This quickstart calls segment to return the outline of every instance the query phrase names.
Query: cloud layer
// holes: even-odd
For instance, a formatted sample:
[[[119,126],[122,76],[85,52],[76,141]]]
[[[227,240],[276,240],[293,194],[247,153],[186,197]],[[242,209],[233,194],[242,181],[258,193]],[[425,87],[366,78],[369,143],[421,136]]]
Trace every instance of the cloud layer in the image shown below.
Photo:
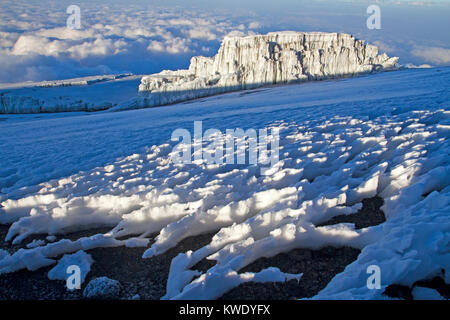
[[[201,54],[213,54],[219,45],[221,39],[230,32],[237,31],[241,34],[251,34],[260,25],[252,21],[235,24],[225,16],[212,12],[202,12],[198,10],[186,10],[177,6],[159,7],[152,3],[105,4],[105,1],[85,1],[79,4],[81,11],[81,30],[72,30],[65,25],[69,16],[66,12],[67,3],[57,3],[48,0],[32,4],[21,1],[7,1],[3,3],[2,22],[0,26],[0,64],[5,67],[0,71],[0,82],[15,82],[31,80],[47,80],[95,74],[99,72],[113,72],[154,73],[166,68],[186,67],[190,56]]]
[[[412,54],[416,56],[424,59],[425,61],[430,62],[436,64],[450,64],[450,49],[443,48],[439,47],[420,47],[413,50]]]
[[[131,0],[125,3],[103,0],[56,1],[52,0],[31,1],[21,0],[3,0],[0,4],[0,83],[13,82],[50,80],[109,73],[124,73],[145,74],[158,72],[164,69],[179,69],[188,67],[190,57],[197,55],[214,55],[225,35],[243,35],[281,30],[346,32],[376,44],[390,55],[400,55],[402,63],[445,65],[450,64],[450,41],[444,29],[449,23],[435,24],[450,12],[450,6],[442,6],[437,9],[406,5],[382,6],[382,30],[373,31],[367,30],[365,20],[367,3],[363,1],[336,3],[336,1],[293,1],[282,0],[276,3],[264,0],[243,2],[230,0],[226,3],[202,0],[180,2],[176,0],[158,1]],[[73,30],[66,27],[66,22],[69,16],[66,12],[67,6],[77,4],[81,10],[81,30]],[[417,21],[413,15],[421,16],[427,10],[433,14],[429,21]],[[416,21],[415,28],[405,28],[407,21]]]

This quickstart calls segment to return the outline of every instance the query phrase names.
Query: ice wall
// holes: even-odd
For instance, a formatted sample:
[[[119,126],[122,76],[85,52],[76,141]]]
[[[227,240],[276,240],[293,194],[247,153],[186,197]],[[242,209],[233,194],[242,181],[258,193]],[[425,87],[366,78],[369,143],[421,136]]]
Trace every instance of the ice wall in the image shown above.
[[[376,46],[370,45],[347,34],[313,32],[309,33],[293,32],[281,32],[255,36],[239,37],[226,37],[223,42],[216,56],[210,58],[201,56],[193,57],[188,70],[164,71],[158,74],[143,77],[138,91],[149,93],[144,99],[136,102],[136,107],[145,107],[168,104],[185,100],[236,90],[247,89],[265,85],[344,77],[396,68],[398,57],[390,58],[384,53],[380,55]]]
[[[193,57],[188,70],[168,71],[142,77],[139,87],[140,94],[136,93],[140,77],[132,75],[108,76],[99,76],[40,83],[25,83],[11,86],[0,85],[0,113],[30,113],[110,110],[115,111],[165,105],[216,94],[268,85],[352,76],[377,71],[396,69],[398,58],[390,58],[385,54],[378,54],[378,48],[346,34],[313,32],[309,33],[291,32],[290,31],[243,37],[226,37],[215,57]]]

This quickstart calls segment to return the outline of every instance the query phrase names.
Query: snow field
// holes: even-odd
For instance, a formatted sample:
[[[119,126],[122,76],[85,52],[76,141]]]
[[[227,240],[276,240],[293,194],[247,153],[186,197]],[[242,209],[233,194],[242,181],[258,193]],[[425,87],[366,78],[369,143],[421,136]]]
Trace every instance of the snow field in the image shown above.
[[[450,112],[443,109],[423,110],[383,113],[369,117],[347,116],[318,117],[295,121],[275,121],[267,128],[276,127],[280,129],[280,152],[279,169],[266,176],[260,175],[260,165],[242,165],[174,164],[170,159],[174,143],[156,145],[107,165],[21,189],[21,197],[2,200],[0,210],[0,223],[12,223],[6,238],[17,245],[35,233],[52,235],[99,226],[111,226],[111,232],[73,241],[66,239],[0,256],[0,274],[25,269],[33,270],[56,263],[57,256],[97,247],[116,246],[146,246],[154,238],[143,259],[162,254],[187,237],[212,232],[217,232],[209,244],[197,250],[178,255],[172,262],[164,299],[216,299],[230,289],[246,281],[283,281],[302,276],[285,274],[273,267],[256,274],[238,272],[261,257],[268,257],[297,248],[319,248],[330,245],[355,247],[363,250],[358,259],[337,276],[315,298],[325,299],[348,298],[381,299],[383,290],[369,290],[366,285],[368,265],[379,265],[382,273],[382,289],[393,283],[410,285],[416,281],[441,274],[444,269],[447,283],[450,272],[449,234],[450,166],[449,159]],[[337,215],[355,213],[361,206],[361,200],[379,195],[386,201],[382,208],[388,220],[381,225],[357,230],[352,224],[315,227]],[[216,261],[216,265],[204,273],[190,269],[204,258]],[[116,240],[123,237],[131,238],[127,240]]]

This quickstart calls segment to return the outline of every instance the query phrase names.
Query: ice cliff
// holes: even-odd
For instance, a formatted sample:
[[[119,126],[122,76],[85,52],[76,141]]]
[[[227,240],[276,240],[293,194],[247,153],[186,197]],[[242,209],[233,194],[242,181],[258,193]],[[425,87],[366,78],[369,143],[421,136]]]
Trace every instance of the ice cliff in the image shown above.
[[[124,74],[126,75],[105,75],[63,80],[36,82],[29,82],[14,84],[0,84],[0,114],[46,113],[62,112],[99,111],[109,109],[123,102],[127,102],[136,97],[137,93],[137,87],[142,76]]]
[[[396,68],[398,58],[389,58],[385,53],[378,54],[378,48],[346,34],[313,32],[307,33],[286,31],[245,37],[226,37],[215,57],[193,57],[188,70],[167,71],[143,77],[130,75],[114,76],[99,76],[51,82],[0,85],[0,113],[27,113],[112,110],[112,111],[159,106],[231,91],[254,88],[261,86],[350,76]],[[139,94],[137,88],[140,79]]]
[[[265,85],[279,84],[351,76],[396,68],[398,57],[389,58],[385,53],[379,55],[377,47],[356,39],[350,34],[313,32],[307,33],[290,31],[243,37],[225,37],[216,56],[212,57],[193,56],[188,70],[164,71],[158,74],[143,77],[138,91],[147,93],[144,99],[135,101],[135,107],[147,107],[168,104],[230,91],[253,88]]]

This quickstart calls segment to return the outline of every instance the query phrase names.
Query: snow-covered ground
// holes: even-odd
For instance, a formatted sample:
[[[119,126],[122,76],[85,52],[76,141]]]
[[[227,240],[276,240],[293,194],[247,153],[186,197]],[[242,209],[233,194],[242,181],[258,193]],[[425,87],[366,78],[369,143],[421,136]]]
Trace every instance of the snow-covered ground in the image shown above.
[[[450,283],[450,160],[449,156],[450,114],[450,68],[403,70],[350,79],[317,82],[231,93],[165,107],[114,113],[73,113],[62,115],[0,115],[0,223],[12,224],[6,239],[18,244],[33,234],[55,234],[101,226],[111,226],[111,232],[73,241],[65,239],[20,250],[12,254],[0,251],[0,274],[27,268],[31,270],[54,264],[61,255],[104,246],[147,246],[149,237],[157,235],[156,240],[145,252],[143,259],[162,254],[185,238],[203,233],[216,232],[211,242],[202,248],[179,255],[172,262],[165,299],[217,298],[230,289],[246,281],[281,281],[302,276],[283,273],[271,267],[258,273],[238,273],[241,269],[261,257],[268,257],[297,248],[318,248],[329,245],[344,245],[362,249],[358,259],[337,276],[315,298],[323,299],[354,298],[383,299],[383,289],[393,283],[411,286],[416,281],[444,274],[446,282]],[[262,177],[258,165],[239,165],[173,164],[170,157],[174,143],[169,139],[176,128],[193,129],[193,122],[203,120],[203,129],[280,128],[280,169]],[[350,224],[315,227],[335,216],[357,212],[364,198],[382,196],[387,221],[381,225],[357,230]],[[367,267],[377,265],[381,271],[381,290],[370,290],[367,286]],[[218,263],[204,274],[190,269],[205,257]],[[126,240],[116,240],[125,236],[131,237]]]

